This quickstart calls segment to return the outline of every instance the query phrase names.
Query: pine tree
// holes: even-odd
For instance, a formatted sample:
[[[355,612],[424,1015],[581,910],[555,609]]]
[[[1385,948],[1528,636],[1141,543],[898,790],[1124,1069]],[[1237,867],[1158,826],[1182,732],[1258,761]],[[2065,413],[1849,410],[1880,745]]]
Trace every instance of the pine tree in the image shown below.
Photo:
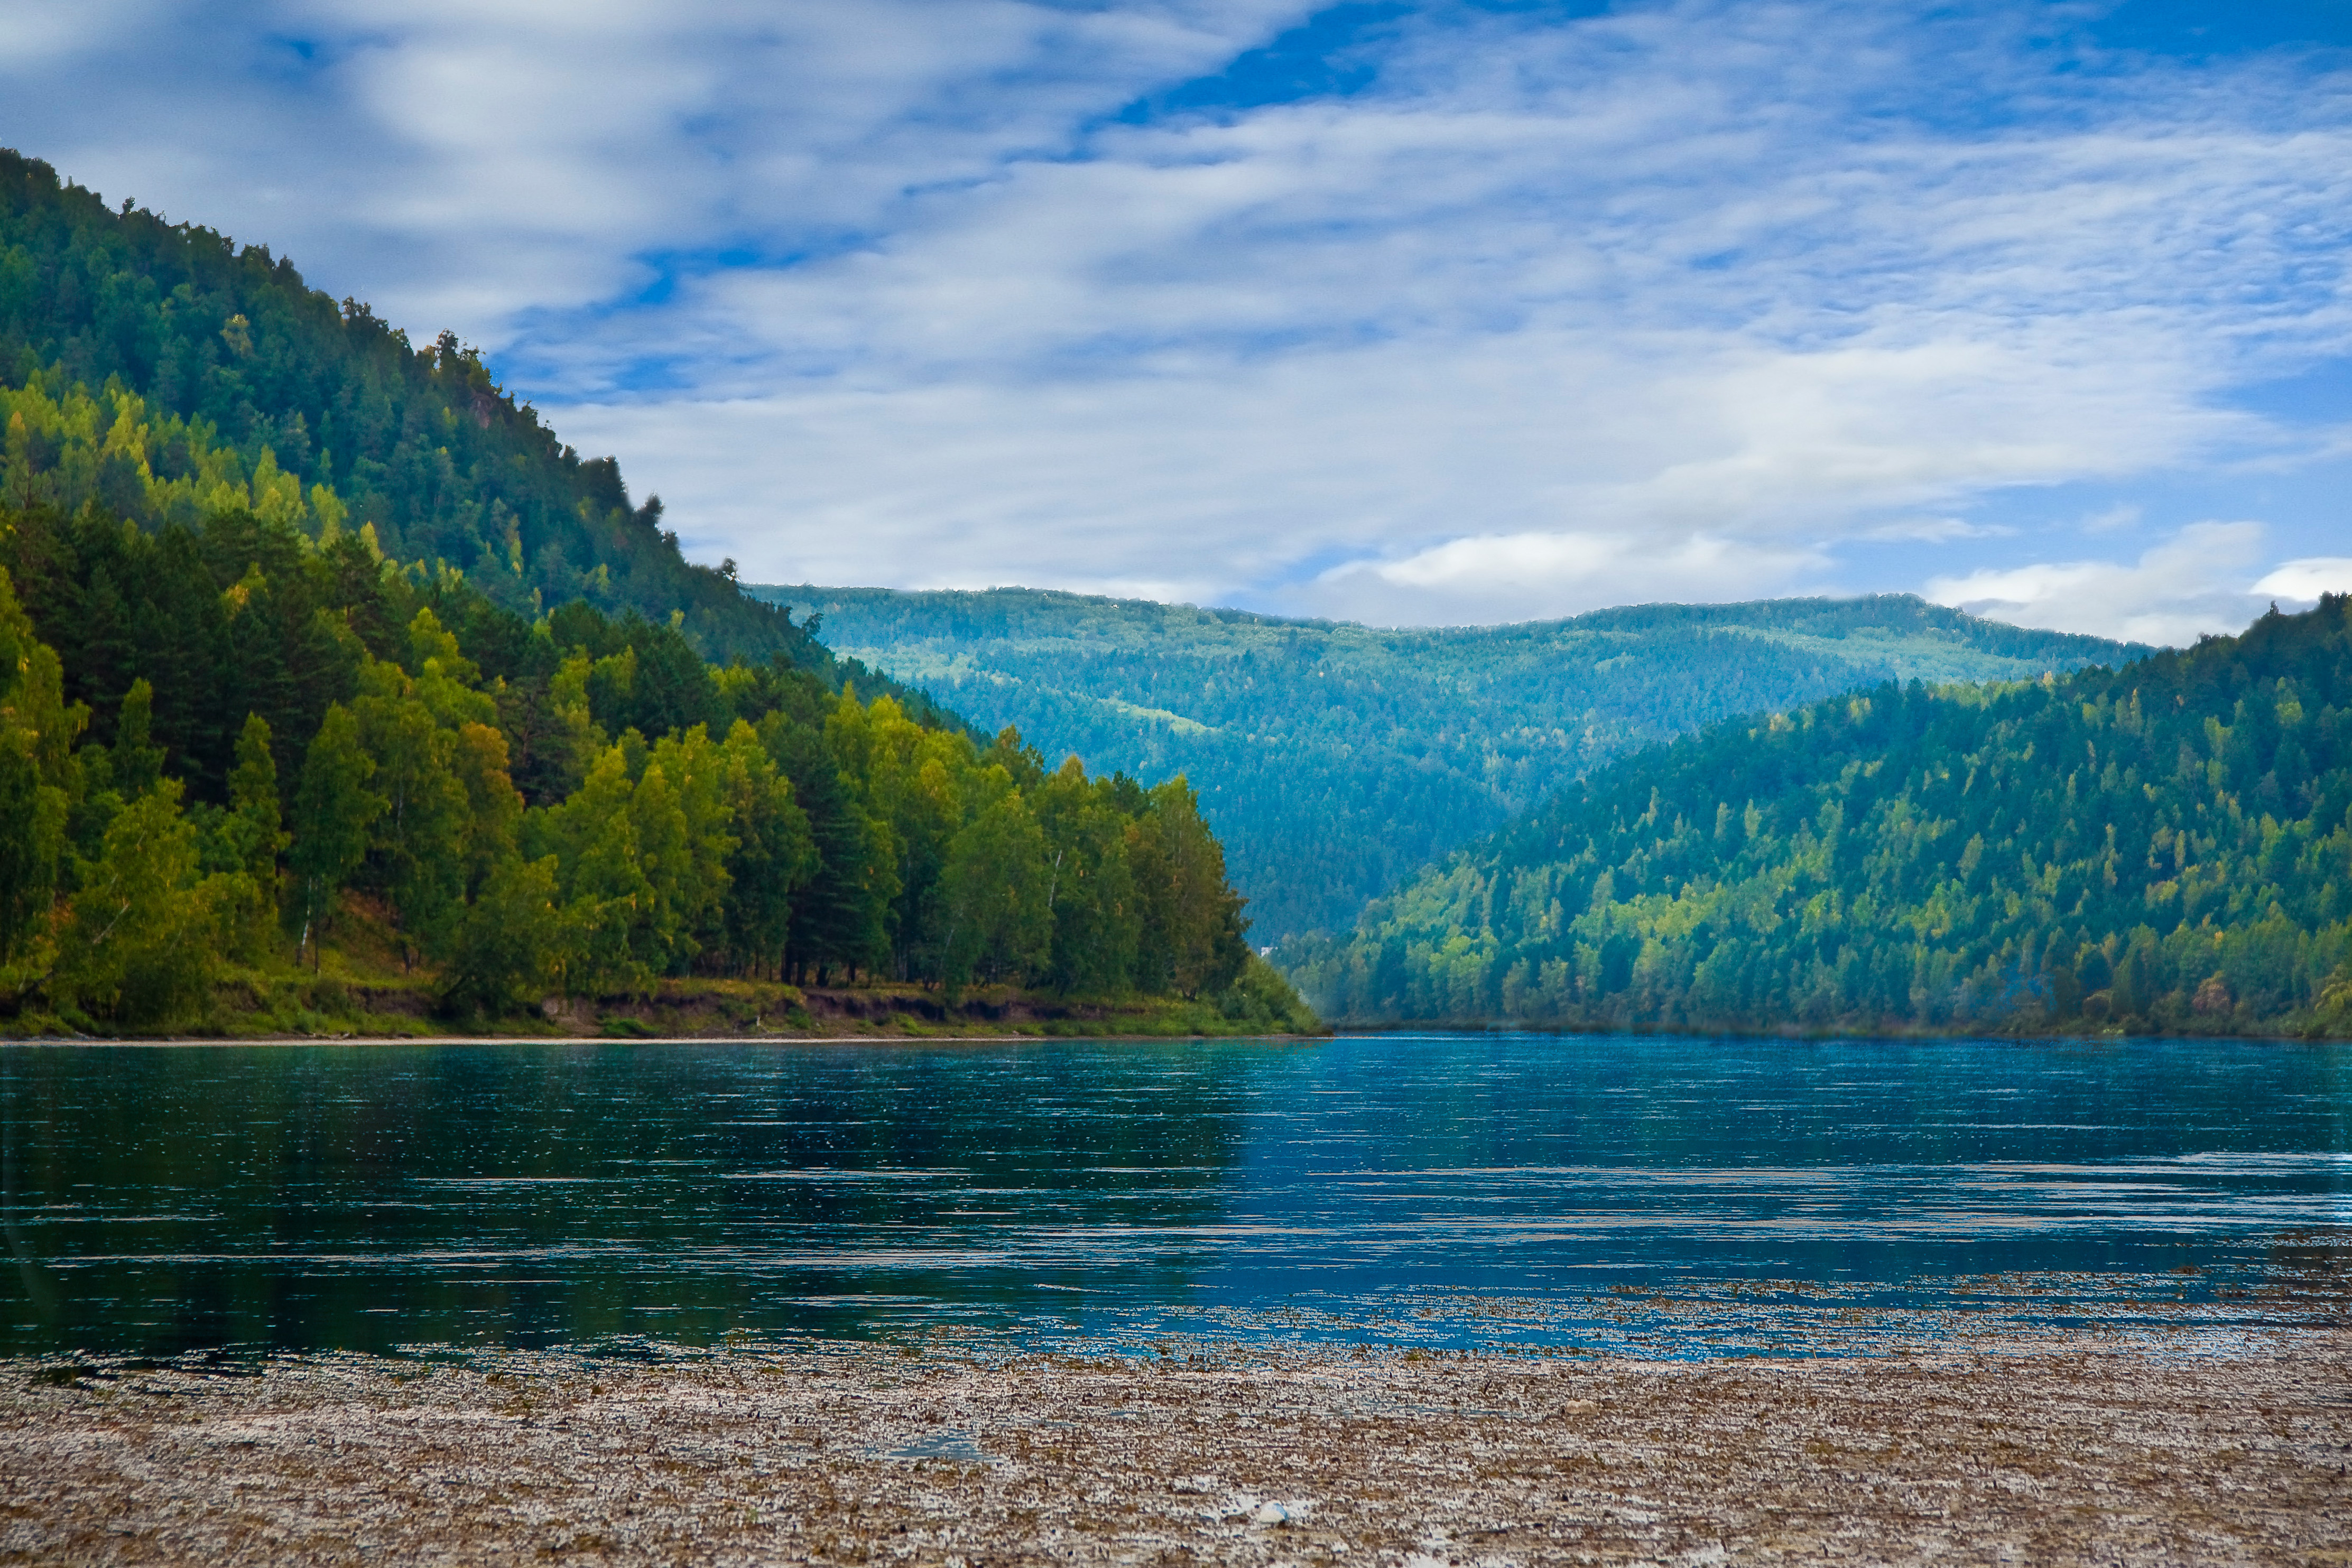
[[[153,789],[163,776],[164,749],[152,743],[152,687],[144,677],[134,680],[121,701],[116,729],[116,741],[111,750],[114,785],[126,800],[133,800]]]
[[[268,891],[274,906],[278,856],[288,841],[281,829],[281,810],[270,727],[259,715],[248,713],[236,746],[236,765],[228,781],[232,813],[246,826],[247,849],[247,868],[258,885]]]

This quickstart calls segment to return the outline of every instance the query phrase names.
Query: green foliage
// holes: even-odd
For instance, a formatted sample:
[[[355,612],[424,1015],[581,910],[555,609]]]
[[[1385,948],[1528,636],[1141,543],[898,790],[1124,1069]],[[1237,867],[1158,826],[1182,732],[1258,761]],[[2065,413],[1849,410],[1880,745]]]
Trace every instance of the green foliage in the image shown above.
[[[2242,636],[2061,678],[1988,686],[1887,685],[1781,716],[1731,723],[1620,761],[1562,790],[1542,810],[1371,906],[1349,940],[1292,942],[1278,955],[1319,1007],[1351,1019],[1516,1019],[1580,1027],[2256,1030],[2342,1028],[2352,933],[2352,599],[2330,598],[2303,616],[2266,615]]]
[[[950,842],[941,889],[947,919],[943,969],[950,987],[960,988],[974,977],[1018,979],[1045,972],[1052,944],[1051,874],[1045,837],[1026,803],[1003,768],[991,766],[973,781],[982,801]]]
[[[710,947],[720,967],[741,971],[761,970],[783,952],[790,931],[793,893],[812,879],[819,868],[816,846],[807,816],[794,798],[792,785],[747,722],[736,719],[719,757],[733,848],[727,856],[723,872],[729,889]]]
[[[2017,679],[2146,653],[2099,640],[2000,626],[1905,596],[1611,610],[1563,621],[1500,627],[1392,630],[1022,590],[915,593],[804,587],[747,591],[812,612],[838,650],[933,690],[989,728],[1015,726],[1055,757],[1074,753],[1144,780],[1187,776],[1225,848],[1264,939],[1350,925],[1367,900],[1542,800],[1565,781],[1626,750],[1748,712],[1791,709],[1831,694],[1888,681]]]
[[[12,999],[47,971],[50,958],[50,917],[67,853],[69,811],[81,779],[70,748],[88,720],[88,709],[64,701],[62,668],[53,650],[40,643],[5,572],[0,572],[0,1000]]]
[[[236,749],[236,764],[229,779],[231,812],[242,869],[259,879],[274,883],[278,855],[286,848],[287,837],[280,830],[282,814],[268,725],[257,714],[247,714]]]
[[[111,753],[113,783],[125,798],[137,798],[153,789],[163,778],[163,750],[152,743],[152,689],[145,679],[133,681],[121,706]]]
[[[180,810],[180,785],[166,779],[123,806],[106,828],[100,856],[79,874],[79,886],[66,911],[52,991],[62,1010],[136,1028],[167,1027],[194,1019],[205,1009],[220,949],[219,914],[237,873],[204,877],[199,870],[195,830]]]
[[[527,862],[518,856],[502,860],[491,868],[472,903],[465,909],[452,941],[443,987],[444,999],[457,1014],[498,1016],[521,1010],[549,992],[560,980],[566,935],[559,904],[558,862],[552,855]]]
[[[298,946],[316,946],[338,895],[366,858],[372,827],[389,809],[384,797],[368,787],[380,765],[366,750],[357,719],[339,703],[330,706],[306,752],[294,803],[292,843],[288,860],[297,894],[289,911],[299,923]]]
[[[1323,1031],[1323,1024],[1284,975],[1263,956],[1250,953],[1241,972],[1216,998],[1223,1018],[1257,1034],[1311,1034]]]
[[[61,184],[47,166],[0,151],[0,1009],[116,1029],[195,1026],[221,973],[302,958],[322,969],[331,933],[415,967],[455,1012],[500,1014],[547,995],[641,991],[666,977],[877,974],[950,986],[972,977],[1150,994],[1230,982],[1223,953],[1240,947],[1239,900],[1160,796],[1065,769],[1047,813],[1043,762],[1012,736],[983,752],[951,713],[825,650],[783,610],[742,596],[732,573],[688,565],[653,498],[633,507],[612,460],[583,461],[493,383],[478,355],[446,334],[421,351],[362,305],[310,292],[287,262]],[[1137,855],[1179,868],[1150,883],[1129,869]]]
[[[922,724],[892,696],[828,695],[819,676],[784,665],[708,667],[668,683],[695,702],[607,711],[671,723],[657,734],[604,728],[591,679],[599,664],[661,668],[670,655],[638,656],[674,632],[586,610],[514,628],[456,583],[417,604],[382,570],[357,596],[326,580],[328,549],[297,539],[280,574],[318,591],[283,597],[351,633],[347,700],[328,700],[292,770],[279,770],[269,721],[249,713],[231,744],[219,801],[189,803],[156,722],[173,691],[134,677],[116,707],[110,744],[71,745],[86,716],[62,695],[69,680],[0,571],[0,641],[16,651],[16,680],[0,687],[0,805],[23,825],[5,857],[11,999],[38,998],[83,1027],[156,1029],[200,1025],[224,966],[305,960],[318,967],[337,932],[366,939],[425,970],[443,1008],[467,1017],[519,1012],[552,992],[593,998],[648,993],[667,977],[825,979],[865,973],[947,988],[1008,984],[1093,997],[1196,997],[1235,1019],[1299,1019],[1295,995],[1251,983],[1238,898],[1187,787],[1088,778],[1074,758],[1054,773],[1010,730],[983,750],[963,730]],[[576,780],[560,797],[528,802],[512,774],[522,744],[562,752]],[[249,571],[239,616],[265,614],[277,589]],[[511,700],[522,682],[538,682],[533,704]],[[283,949],[271,917],[283,885]]]
[[[1139,908],[1136,971],[1147,988],[1193,997],[1223,991],[1238,980],[1248,957],[1240,912],[1244,901],[1227,885],[1222,849],[1199,813],[1196,797],[1181,777],[1153,789],[1128,833],[1128,848]]]
[[[248,715],[236,747],[236,764],[230,776],[230,806],[225,809],[199,801],[188,813],[198,835],[200,867],[205,873],[234,873],[234,894],[221,909],[228,952],[245,963],[265,962],[280,917],[278,862],[289,839],[281,830],[282,810],[268,727],[257,715]]]
[[[1049,859],[1047,904],[1056,914],[1049,966],[1050,984],[1066,992],[1097,992],[1113,988],[1138,973],[1144,910],[1136,879],[1136,858],[1129,848],[1130,817],[1137,798],[1117,779],[1089,781],[1073,758],[1036,790],[1036,810]]]
[[[824,653],[784,615],[740,595],[731,570],[687,564],[655,498],[634,507],[612,459],[584,460],[494,382],[477,352],[446,333],[422,350],[360,303],[310,290],[289,262],[193,225],[172,225],[144,210],[115,211],[39,162],[0,150],[0,423],[7,432],[5,493],[20,510],[44,501],[70,517],[87,504],[152,528],[238,510],[313,533],[369,525],[381,549],[398,559],[448,563],[496,601],[517,611],[583,600],[613,611],[634,607],[666,621],[678,610],[687,635],[709,654],[761,659],[778,653],[812,668],[828,668]]]
[[[333,548],[336,577],[371,577],[383,559],[400,560],[419,587],[464,581],[481,603],[529,621],[554,606],[651,621],[673,639],[635,638],[653,704],[671,696],[666,682],[707,680],[701,659],[782,664],[895,695],[929,720],[957,722],[917,694],[832,654],[785,612],[740,593],[730,561],[715,570],[686,562],[654,497],[635,507],[612,458],[584,460],[494,383],[478,353],[446,333],[421,350],[362,304],[310,291],[289,263],[199,226],[168,225],[145,210],[111,210],[38,162],[0,150],[0,535],[10,513],[42,517],[50,537],[89,522],[129,524],[165,543],[127,573],[101,545],[97,561],[65,560],[72,591],[88,601],[42,625],[76,632],[64,661],[101,689],[93,707],[110,715],[133,673],[165,685],[157,668],[125,669],[127,628],[246,691],[194,692],[158,718],[160,738],[215,764],[229,742],[210,727],[259,711],[282,738],[312,733],[324,703],[349,695],[310,665],[327,655],[304,615],[242,621],[231,605],[228,651],[201,609],[200,554],[223,591],[242,580],[247,566],[284,590],[284,543],[296,537]],[[219,517],[242,517],[278,554],[252,554],[208,537]],[[386,624],[360,609],[345,623],[378,657]],[[5,562],[30,598],[44,563],[18,549]],[[289,725],[275,703],[302,693],[320,693],[302,724]]]

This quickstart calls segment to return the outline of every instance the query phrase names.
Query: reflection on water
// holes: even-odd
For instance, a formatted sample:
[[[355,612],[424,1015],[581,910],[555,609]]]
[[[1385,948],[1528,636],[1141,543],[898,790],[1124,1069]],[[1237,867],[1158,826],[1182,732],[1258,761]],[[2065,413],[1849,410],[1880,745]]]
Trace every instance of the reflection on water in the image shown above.
[[[774,1343],[808,1335],[951,1333],[1018,1343],[1166,1343],[1203,1335],[1531,1344],[1683,1354],[1766,1346],[1827,1349],[1894,1323],[2080,1327],[2167,1322],[2242,1326],[2324,1312],[2352,1229],[2352,1048],[2202,1043],[2053,1044],[1391,1035],[1307,1045],[1240,1042],[1001,1046],[515,1045],[206,1048],[0,1047],[0,1192],[13,1264],[0,1295],[0,1350],[173,1354],[194,1348]]]

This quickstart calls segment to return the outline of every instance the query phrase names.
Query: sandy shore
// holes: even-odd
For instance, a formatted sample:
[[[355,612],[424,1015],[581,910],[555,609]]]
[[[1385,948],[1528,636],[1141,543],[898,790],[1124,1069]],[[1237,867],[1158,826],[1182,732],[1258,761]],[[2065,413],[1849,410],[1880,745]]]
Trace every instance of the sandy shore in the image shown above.
[[[18,1363],[0,1364],[0,1562],[191,1563],[489,1563],[979,1564],[1047,1562],[1379,1564],[1590,1563],[2352,1563],[2352,1331],[2315,1328],[2118,1345],[2043,1343],[1864,1358],[1681,1363],[1296,1352],[1231,1360],[985,1359],[867,1349],[636,1362],[509,1354],[455,1365],[337,1356],[280,1361],[257,1376]]]

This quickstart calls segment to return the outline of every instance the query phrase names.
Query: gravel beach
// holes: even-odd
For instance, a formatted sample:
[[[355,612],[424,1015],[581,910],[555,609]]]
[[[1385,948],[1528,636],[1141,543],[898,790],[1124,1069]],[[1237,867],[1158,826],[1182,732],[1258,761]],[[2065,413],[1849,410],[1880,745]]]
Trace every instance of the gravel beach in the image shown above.
[[[2352,1562],[2352,1331],[2309,1327],[2117,1342],[2026,1340],[1856,1357],[1658,1361],[1288,1349],[1096,1359],[846,1349],[626,1360],[512,1354],[443,1362],[337,1356],[287,1358],[234,1374],[93,1362],[0,1364],[0,1560],[12,1563],[1187,1563],[1392,1565],[1567,1563],[2313,1563]]]

